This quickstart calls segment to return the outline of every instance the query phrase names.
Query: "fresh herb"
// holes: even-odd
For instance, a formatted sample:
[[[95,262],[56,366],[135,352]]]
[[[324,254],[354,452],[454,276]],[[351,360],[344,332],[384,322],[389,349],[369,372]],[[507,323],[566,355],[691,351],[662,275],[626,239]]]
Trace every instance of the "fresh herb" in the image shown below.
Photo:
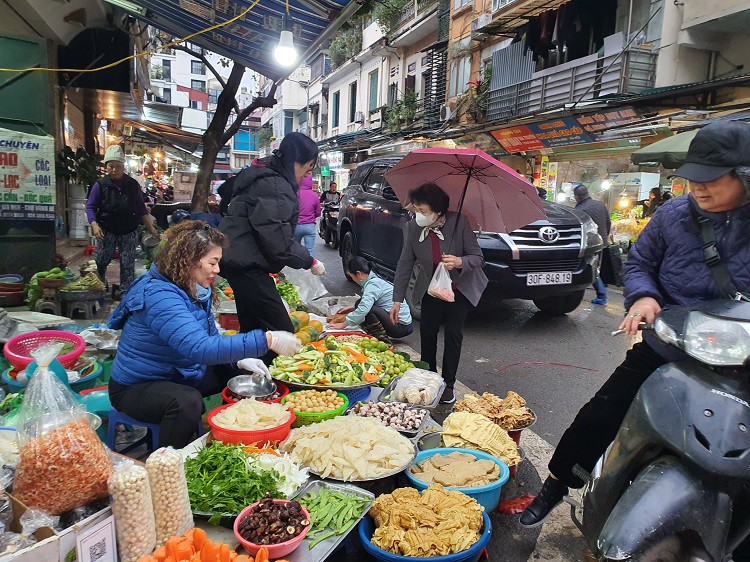
[[[247,455],[242,445],[214,443],[200,450],[197,455],[186,460],[185,469],[191,506],[194,511],[210,512],[212,516],[208,522],[215,525],[220,522],[222,514],[238,514],[244,508],[261,499],[268,493],[275,498],[283,498],[276,485],[280,477],[276,471],[259,469],[248,470]]]
[[[0,415],[5,415],[17,409],[22,405],[24,397],[22,393],[9,393],[0,403]]]

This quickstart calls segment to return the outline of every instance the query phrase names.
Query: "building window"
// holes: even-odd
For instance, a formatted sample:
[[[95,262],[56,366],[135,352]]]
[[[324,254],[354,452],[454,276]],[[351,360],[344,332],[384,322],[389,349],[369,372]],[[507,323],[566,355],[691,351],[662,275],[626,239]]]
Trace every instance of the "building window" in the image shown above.
[[[200,61],[193,60],[191,63],[191,74],[206,75],[206,68],[204,63]]]
[[[339,125],[340,96],[340,91],[338,91],[333,94],[332,102],[331,123],[331,128],[337,128]]]
[[[354,122],[356,117],[357,97],[357,82],[352,82],[349,87],[349,123]]]
[[[190,100],[190,108],[193,109],[203,110],[202,106],[201,102],[197,100]]]
[[[166,87],[162,89],[162,95],[161,97],[166,104],[171,104],[172,102],[172,93],[171,88]]]
[[[458,10],[463,7],[467,5],[472,1],[470,0],[454,0],[454,10]]]
[[[250,148],[250,132],[239,130],[234,136],[234,150],[237,151],[249,152]]]
[[[369,74],[369,102],[368,107],[369,111],[374,111],[378,106],[379,73],[379,69],[376,69]]]
[[[392,83],[388,85],[387,104],[389,107],[393,107],[394,104],[397,100],[397,83]]]
[[[257,152],[259,149],[259,134],[256,130],[256,132],[251,132],[249,136],[249,148],[250,152]]]
[[[234,167],[237,168],[243,168],[247,166],[248,166],[250,161],[249,156],[245,155],[234,155],[234,161],[235,159]]]
[[[457,57],[452,60],[451,67],[450,78],[449,97],[454,97],[465,92],[471,75],[471,56],[467,54],[461,57]],[[456,43],[456,50],[459,52],[467,53],[471,43],[471,38],[468,37]]]
[[[429,55],[425,55],[427,56],[423,56],[421,60],[421,64],[423,67],[428,65],[429,63]]]
[[[221,90],[215,90],[211,89],[210,91],[209,89],[209,104],[218,104],[218,99],[221,93]]]
[[[294,131],[294,112],[291,110],[284,110],[284,135],[287,135]]]
[[[191,89],[196,90],[203,92],[206,92],[206,81],[202,80],[197,80],[193,79],[192,81],[191,79]]]
[[[408,65],[407,71],[410,73],[412,73],[416,71],[416,62],[412,62],[412,63]]]
[[[171,71],[171,60],[165,59],[162,62],[163,71],[162,75],[162,79],[168,82],[172,82]]]

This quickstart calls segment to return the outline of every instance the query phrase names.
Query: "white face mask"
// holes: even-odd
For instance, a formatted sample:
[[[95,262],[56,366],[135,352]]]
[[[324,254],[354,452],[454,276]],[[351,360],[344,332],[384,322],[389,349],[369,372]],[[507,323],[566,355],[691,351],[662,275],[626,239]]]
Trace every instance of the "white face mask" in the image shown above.
[[[438,215],[435,213],[424,214],[420,213],[415,213],[415,221],[417,225],[424,228],[429,226],[436,222]]]

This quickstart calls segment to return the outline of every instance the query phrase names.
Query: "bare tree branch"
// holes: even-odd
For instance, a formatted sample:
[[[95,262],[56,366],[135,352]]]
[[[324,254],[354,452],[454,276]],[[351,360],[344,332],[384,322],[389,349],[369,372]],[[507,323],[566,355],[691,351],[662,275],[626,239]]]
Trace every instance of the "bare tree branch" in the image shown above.
[[[234,121],[224,133],[222,137],[222,143],[225,144],[236,134],[245,120],[258,108],[272,108],[277,102],[275,95],[277,89],[278,83],[274,83],[271,88],[267,96],[257,96],[250,105],[240,111]]]
[[[220,75],[216,69],[204,54],[194,51],[186,46],[180,44],[172,46],[173,49],[183,51],[200,60],[209,70],[221,85],[222,89],[226,89],[226,80]],[[234,108],[238,114],[240,110],[239,104],[235,101]]]

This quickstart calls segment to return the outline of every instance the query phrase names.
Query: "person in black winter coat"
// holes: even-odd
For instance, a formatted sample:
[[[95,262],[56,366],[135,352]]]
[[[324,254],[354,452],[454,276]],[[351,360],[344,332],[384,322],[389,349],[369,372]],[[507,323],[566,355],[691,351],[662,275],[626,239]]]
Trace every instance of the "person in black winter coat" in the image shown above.
[[[298,181],[314,169],[318,154],[317,145],[308,137],[300,133],[292,133],[285,136],[280,146],[268,160],[265,167],[252,167],[244,169],[236,178],[227,216],[223,218],[219,228],[230,240],[229,248],[224,252],[221,268],[234,291],[241,332],[247,332],[256,329],[293,331],[293,327],[270,273],[277,273],[286,266],[296,269],[310,269],[314,275],[324,275],[325,269],[322,263],[312,258],[306,248],[296,241],[293,236],[299,213]]]
[[[586,186],[579,185],[574,188],[574,195],[577,203],[575,209],[585,213],[596,223],[599,235],[602,239],[604,246],[607,246],[611,227],[611,220],[607,209],[604,203],[600,201],[592,199]],[[599,275],[593,284],[597,297],[591,301],[593,304],[606,305],[607,301],[606,288]]]

